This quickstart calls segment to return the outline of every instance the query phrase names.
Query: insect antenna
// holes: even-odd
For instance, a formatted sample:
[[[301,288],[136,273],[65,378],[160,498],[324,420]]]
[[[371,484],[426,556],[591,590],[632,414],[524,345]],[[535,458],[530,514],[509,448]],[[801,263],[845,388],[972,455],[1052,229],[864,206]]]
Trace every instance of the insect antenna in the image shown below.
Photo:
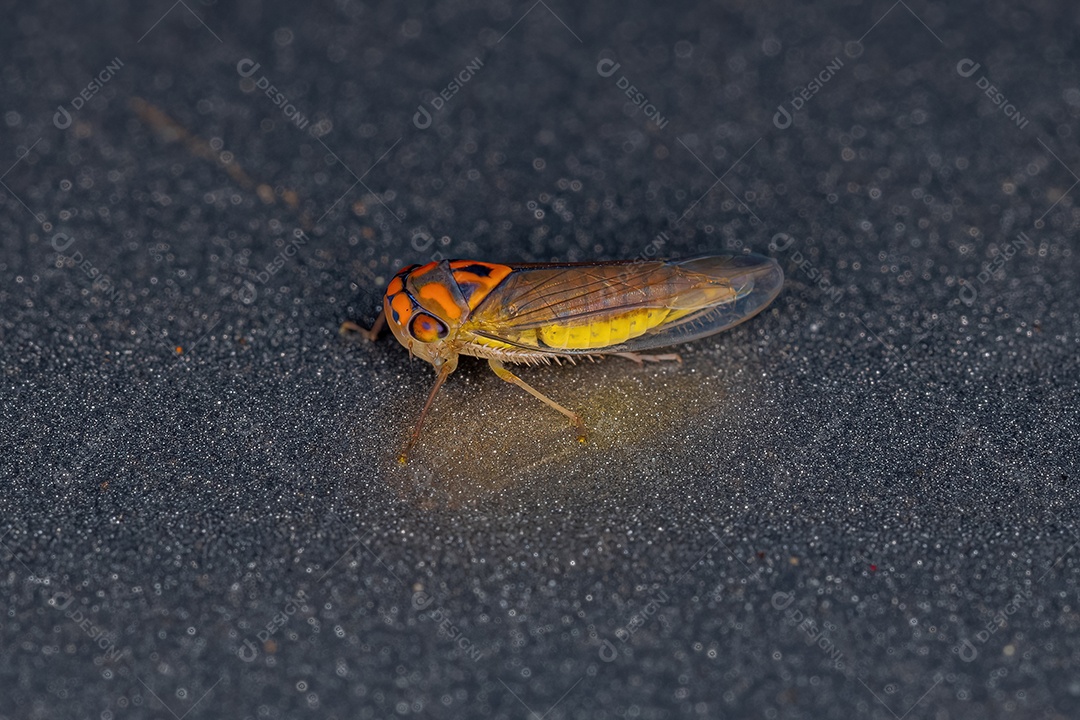
[[[454,364],[446,363],[439,372],[434,385],[431,390],[410,437],[397,459],[398,463],[402,465],[406,464],[407,460],[407,456],[412,447],[419,438],[423,424],[428,413],[439,390],[447,378],[455,369],[456,361]]]

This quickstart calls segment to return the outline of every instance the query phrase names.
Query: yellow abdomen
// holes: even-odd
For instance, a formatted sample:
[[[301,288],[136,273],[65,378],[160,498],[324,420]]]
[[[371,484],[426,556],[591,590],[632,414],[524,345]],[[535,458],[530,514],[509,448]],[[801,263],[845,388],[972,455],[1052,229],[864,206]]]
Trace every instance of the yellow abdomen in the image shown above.
[[[665,321],[672,310],[661,308],[635,310],[586,323],[576,323],[572,325],[562,325],[555,323],[541,327],[536,331],[538,337],[544,344],[553,349],[572,350],[596,350],[617,345],[641,335]]]

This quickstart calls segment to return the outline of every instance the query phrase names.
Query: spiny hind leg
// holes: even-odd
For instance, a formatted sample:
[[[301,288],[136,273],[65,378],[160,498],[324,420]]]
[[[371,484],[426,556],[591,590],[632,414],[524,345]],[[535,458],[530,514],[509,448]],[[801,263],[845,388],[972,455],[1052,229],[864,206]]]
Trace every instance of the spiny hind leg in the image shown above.
[[[580,443],[586,441],[586,432],[584,422],[578,414],[566,408],[544,395],[508,370],[501,362],[495,359],[489,359],[489,366],[498,377],[521,388],[533,396],[570,419],[578,431],[578,439]]]
[[[351,321],[344,321],[339,328],[339,334],[347,337],[355,335],[359,335],[369,341],[375,341],[386,323],[385,312],[381,310],[378,316],[370,329]]]
[[[659,354],[644,354],[628,352],[619,352],[610,354],[627,359],[641,365],[645,362],[665,362],[672,361],[682,364],[681,356],[677,353]]]

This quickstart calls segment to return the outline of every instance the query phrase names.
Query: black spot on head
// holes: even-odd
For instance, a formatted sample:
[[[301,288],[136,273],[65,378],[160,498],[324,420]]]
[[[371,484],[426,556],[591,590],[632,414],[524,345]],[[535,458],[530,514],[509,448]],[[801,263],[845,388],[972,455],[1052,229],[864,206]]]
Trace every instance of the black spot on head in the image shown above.
[[[481,277],[488,277],[491,273],[491,269],[485,265],[477,264],[471,264],[458,269],[465,272]]]

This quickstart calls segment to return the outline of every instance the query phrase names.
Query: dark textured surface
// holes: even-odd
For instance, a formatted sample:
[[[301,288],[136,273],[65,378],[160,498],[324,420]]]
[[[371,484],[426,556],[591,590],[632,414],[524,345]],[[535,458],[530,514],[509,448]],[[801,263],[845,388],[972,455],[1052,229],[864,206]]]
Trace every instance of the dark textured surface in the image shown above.
[[[4,10],[0,220],[0,718],[455,717],[642,718],[672,717],[937,718],[1080,717],[1077,350],[1076,175],[1080,168],[1077,12],[1066,3],[743,3],[674,7],[540,3],[237,4],[169,1],[89,7],[45,3]],[[789,283],[770,311],[731,332],[681,348],[683,366],[638,368],[621,360],[521,371],[535,385],[585,414],[594,442],[580,448],[560,418],[470,361],[452,378],[407,469],[392,462],[434,377],[387,336],[375,346],[338,339],[342,319],[370,321],[389,273],[435,254],[491,260],[623,259],[654,251],[670,256],[748,248],[782,260]],[[422,130],[412,116],[469,65],[471,76]],[[256,84],[264,75],[306,119],[293,123]],[[619,85],[639,87],[661,118],[650,124]],[[77,110],[71,100],[111,64],[116,72]],[[993,83],[1021,115],[1011,119],[978,86]],[[828,81],[794,113],[790,101],[819,74]],[[773,123],[779,104],[792,114],[789,128]],[[247,80],[237,70],[244,58],[261,65]],[[68,108],[70,127],[54,125],[58,105]],[[981,65],[966,78],[956,68],[964,58]],[[620,66],[606,78],[596,67],[607,58]]]

